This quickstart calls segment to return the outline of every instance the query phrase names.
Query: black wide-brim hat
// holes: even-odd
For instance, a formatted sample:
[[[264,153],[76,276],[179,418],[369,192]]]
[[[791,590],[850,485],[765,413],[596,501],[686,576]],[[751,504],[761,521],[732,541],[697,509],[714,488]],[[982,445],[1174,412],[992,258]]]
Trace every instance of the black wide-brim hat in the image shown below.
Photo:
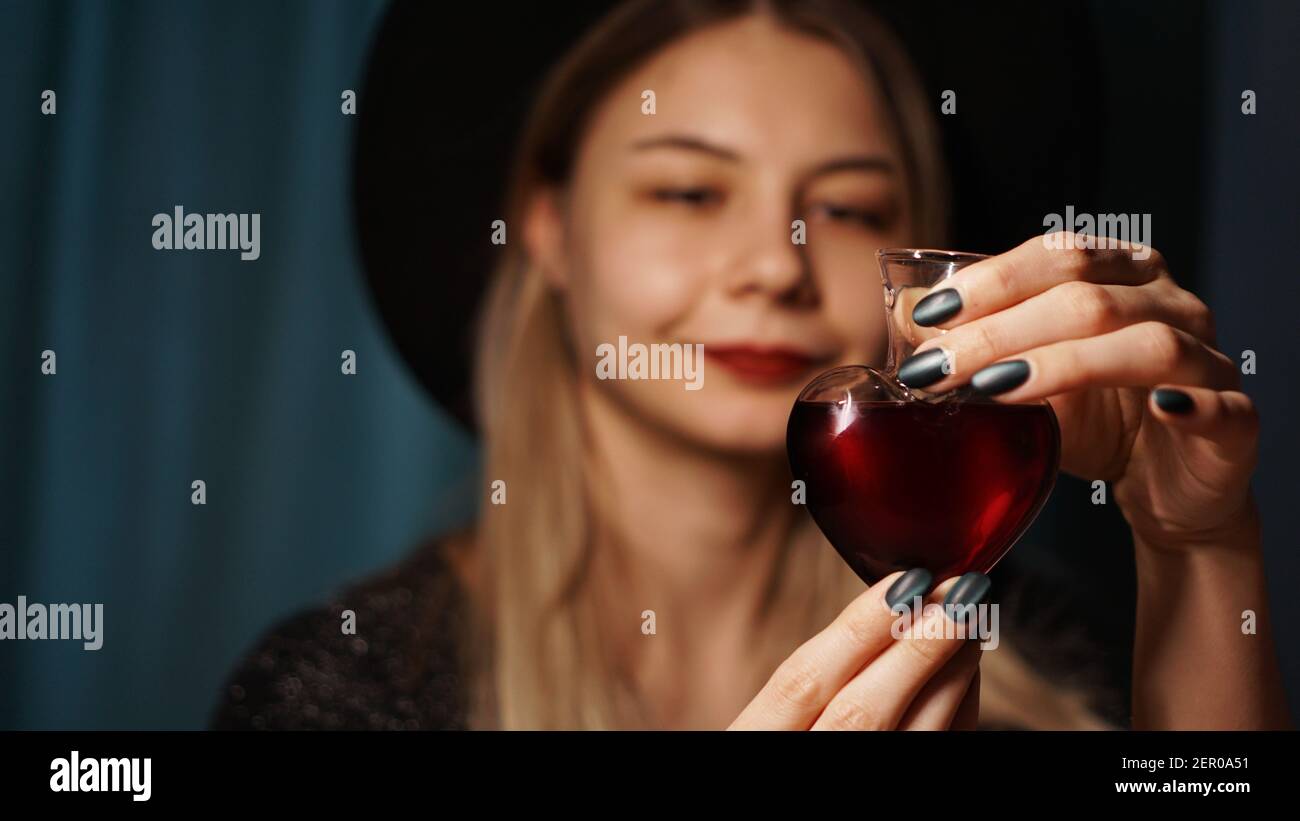
[[[474,429],[470,383],[473,349],[473,321],[495,259],[490,223],[502,218],[506,176],[527,108],[546,72],[582,33],[617,3],[608,0],[577,0],[560,4],[479,5],[459,8],[456,20],[448,19],[444,6],[419,0],[398,0],[390,6],[373,42],[357,107],[352,190],[359,251],[370,293],[397,351],[433,399],[469,429]],[[992,14],[963,2],[925,3],[871,3],[901,36],[938,104],[940,89],[959,88],[957,117],[940,117],[956,186],[954,246],[969,250],[1002,250],[1041,230],[1041,213],[1060,211],[1062,203],[1086,201],[1076,189],[1093,179],[1092,166],[1081,162],[1076,174],[1062,176],[1061,157],[1096,158],[1078,149],[1098,145],[1104,121],[1095,110],[1079,114],[1062,105],[1036,107],[1032,129],[1008,126],[1024,116],[1024,100],[1060,100],[1062,91],[1095,76],[1095,56],[1082,52],[1077,38],[1040,35],[1083,31],[1082,11],[1028,4],[1009,16]],[[999,59],[968,59],[973,45]]]
[[[526,110],[545,71],[576,38],[614,4],[607,0],[509,6],[506,10],[492,3],[459,10],[453,22],[443,6],[418,0],[399,0],[390,6],[373,42],[358,105],[353,161],[352,196],[360,257],[373,301],[400,355],[432,397],[467,428],[474,429],[470,386],[473,346],[473,321],[495,259],[496,246],[490,244],[491,223],[502,214],[507,170]]]

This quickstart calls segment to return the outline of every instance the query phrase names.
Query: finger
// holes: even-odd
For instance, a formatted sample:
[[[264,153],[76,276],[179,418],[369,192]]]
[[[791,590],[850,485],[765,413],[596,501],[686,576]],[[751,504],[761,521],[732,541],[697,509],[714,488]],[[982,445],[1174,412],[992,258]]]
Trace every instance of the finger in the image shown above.
[[[1139,245],[1129,248],[1079,248],[1075,244],[1080,236],[1066,232],[1059,235],[1064,247],[1054,247],[1057,234],[1033,237],[1012,250],[969,265],[934,286],[914,311],[913,320],[919,325],[946,329],[1004,309],[1065,282],[1080,281],[1099,284],[1142,285],[1167,275],[1163,258],[1154,249]]]
[[[982,649],[978,639],[969,639],[943,669],[923,686],[898,724],[899,730],[939,730],[948,729],[966,697],[973,679],[978,670]]]
[[[929,327],[918,325],[914,320],[914,311],[917,304],[930,293],[931,289],[921,286],[903,286],[897,290],[893,307],[893,327],[899,331],[909,345],[914,348],[928,340],[943,336],[945,331],[938,327]]]
[[[780,665],[762,689],[732,724],[731,729],[805,729],[812,725],[833,697],[855,674],[894,642],[890,629],[895,617],[885,599],[893,583],[905,574],[901,571],[890,575],[868,588],[844,609],[833,622],[802,645]],[[924,587],[930,586],[926,577]]]
[[[950,725],[950,729],[957,730],[976,730],[978,726],[980,699],[981,677],[978,666],[964,698],[955,715]]]
[[[974,392],[1009,402],[1021,402],[1090,387],[1138,387],[1166,383],[1201,386],[1218,390],[1234,390],[1239,379],[1234,361],[1184,332],[1160,322],[1143,322],[1100,336],[1054,343],[1022,353],[1017,358],[992,364],[970,375],[970,385]]]
[[[910,387],[942,392],[968,380],[971,374],[987,365],[1020,352],[1066,340],[1097,336],[1145,321],[1158,321],[1182,330],[1206,342],[1213,338],[1212,315],[1203,302],[1166,279],[1140,287],[1101,285],[1079,281],[1066,282],[997,313],[962,324],[938,338],[932,338],[921,344],[900,366],[898,378]],[[921,355],[935,348],[941,348],[948,358]]]
[[[1206,440],[1217,455],[1232,463],[1239,462],[1241,453],[1253,453],[1258,437],[1260,423],[1258,413],[1250,397],[1238,391],[1217,391],[1196,386],[1167,384],[1159,386],[1149,396],[1149,405],[1153,416],[1176,433]]]
[[[973,591],[980,597],[987,592],[987,577],[973,572],[959,579],[948,579],[931,595],[919,619],[913,620],[911,633],[898,639],[839,690],[813,725],[813,729],[894,729],[920,690],[967,642],[964,630],[958,630],[939,602],[961,582],[964,590],[972,590],[969,580],[979,582]]]

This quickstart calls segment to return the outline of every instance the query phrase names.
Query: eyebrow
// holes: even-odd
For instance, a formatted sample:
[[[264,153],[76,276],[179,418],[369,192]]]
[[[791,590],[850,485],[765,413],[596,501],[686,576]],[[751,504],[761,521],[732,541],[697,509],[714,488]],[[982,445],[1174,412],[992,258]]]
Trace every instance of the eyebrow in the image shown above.
[[[642,151],[669,148],[699,152],[731,162],[739,162],[742,158],[737,152],[691,135],[671,134],[641,139],[630,145],[633,151]],[[856,155],[832,159],[816,166],[808,173],[810,177],[834,172],[854,170],[892,174],[896,171],[896,164],[884,155]]]

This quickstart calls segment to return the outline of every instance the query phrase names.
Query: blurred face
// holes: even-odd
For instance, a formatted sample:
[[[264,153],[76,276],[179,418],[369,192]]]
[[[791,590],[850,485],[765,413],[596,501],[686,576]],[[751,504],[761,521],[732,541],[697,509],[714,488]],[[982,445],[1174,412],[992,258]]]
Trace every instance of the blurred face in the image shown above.
[[[881,285],[874,253],[879,247],[905,245],[910,232],[903,167],[877,93],[847,57],[831,44],[783,30],[761,17],[750,17],[689,35],[665,49],[607,96],[583,138],[570,186],[560,198],[540,197],[529,215],[528,242],[552,284],[562,292],[580,374],[604,404],[703,447],[734,453],[781,450],[792,404],[802,387],[821,371],[841,364],[882,364],[886,344]],[[696,363],[698,390],[687,389],[690,380],[607,378],[610,354],[630,364],[638,344],[678,344],[691,362],[701,342],[704,361]],[[642,113],[644,90],[655,92],[655,113]],[[806,225],[802,244],[793,224],[797,219]],[[619,337],[626,337],[628,355],[622,358]]]

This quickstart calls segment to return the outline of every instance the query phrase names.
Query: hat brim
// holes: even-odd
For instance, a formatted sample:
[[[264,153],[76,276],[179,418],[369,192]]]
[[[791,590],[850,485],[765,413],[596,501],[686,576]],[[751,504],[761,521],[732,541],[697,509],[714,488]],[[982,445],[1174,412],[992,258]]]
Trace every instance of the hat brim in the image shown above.
[[[475,428],[471,391],[473,324],[496,254],[490,241],[492,220],[505,218],[501,210],[509,161],[526,108],[544,71],[578,35],[612,4],[607,0],[566,4],[560,9],[522,6],[511,10],[509,31],[503,32],[500,11],[490,5],[468,10],[452,24],[435,3],[398,0],[389,8],[372,44],[357,109],[352,169],[352,203],[358,249],[371,299],[396,349],[417,380],[444,409],[471,431]]]

